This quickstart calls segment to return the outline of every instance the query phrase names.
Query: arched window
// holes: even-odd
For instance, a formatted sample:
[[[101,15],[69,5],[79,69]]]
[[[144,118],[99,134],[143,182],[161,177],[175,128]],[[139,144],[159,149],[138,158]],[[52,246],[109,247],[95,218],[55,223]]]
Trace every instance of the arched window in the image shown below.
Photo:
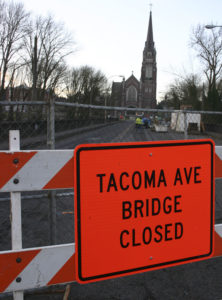
[[[137,100],[137,91],[135,87],[134,86],[130,86],[127,90],[127,101],[133,102],[131,101],[136,102]]]
[[[152,79],[152,66],[148,65],[150,66],[146,66],[146,75],[145,73],[146,78],[151,79]]]

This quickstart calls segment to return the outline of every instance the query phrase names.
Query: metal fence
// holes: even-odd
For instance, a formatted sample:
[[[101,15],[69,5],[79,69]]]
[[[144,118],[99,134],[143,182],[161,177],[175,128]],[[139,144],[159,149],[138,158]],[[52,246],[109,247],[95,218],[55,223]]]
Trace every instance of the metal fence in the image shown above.
[[[83,132],[83,129],[93,129],[100,125],[106,126],[114,123],[127,121],[129,126],[134,123],[136,129],[136,120],[139,116],[142,121],[142,125],[137,124],[138,128],[158,133],[165,133],[165,139],[188,139],[203,136],[213,137],[216,144],[220,143],[220,137],[222,133],[222,112],[197,111],[179,110],[166,110],[133,108],[121,107],[111,107],[64,102],[57,102],[52,99],[48,102],[37,101],[35,102],[19,102],[21,101],[12,102],[4,101],[0,102],[0,149],[8,149],[8,134],[9,130],[20,130],[21,140],[21,149],[33,149],[37,148],[46,149],[53,149],[60,146],[58,141]],[[104,141],[109,141],[108,138],[110,127],[103,133]],[[117,135],[119,132],[119,128],[112,127],[112,131],[116,131]],[[127,141],[123,138],[120,142]],[[159,139],[157,135],[154,139]],[[143,140],[142,136],[139,137]]]
[[[74,149],[77,144],[81,143],[150,141],[157,140],[171,140],[212,138],[216,145],[222,145],[222,112],[191,111],[185,110],[165,110],[118,107],[111,107],[52,101],[48,102],[0,102],[0,151],[9,149],[8,137],[10,130],[20,130],[21,142],[21,149]],[[74,242],[73,215],[73,190],[66,191],[29,193],[24,191],[21,196],[24,220],[24,228],[23,247],[32,247],[45,246],[55,244],[70,243]],[[0,250],[10,250],[11,238],[10,209],[9,194],[3,194],[0,199],[1,228],[6,227],[1,233],[1,239]],[[216,188],[221,195],[221,185]],[[66,227],[70,227],[67,233]],[[33,234],[35,239],[33,244]]]

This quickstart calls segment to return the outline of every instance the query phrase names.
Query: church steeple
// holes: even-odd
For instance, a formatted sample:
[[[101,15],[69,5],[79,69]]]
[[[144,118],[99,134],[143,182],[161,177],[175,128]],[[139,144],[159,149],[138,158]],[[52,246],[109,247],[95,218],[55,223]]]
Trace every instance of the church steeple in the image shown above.
[[[148,48],[152,48],[154,47],[153,34],[152,18],[152,11],[150,11],[149,21],[148,30],[146,43],[147,43]]]
[[[154,108],[156,105],[156,80],[157,76],[156,59],[156,53],[153,35],[152,13],[150,9],[148,28],[147,37],[145,42],[145,46],[143,52],[143,58],[141,72],[141,81],[140,79],[141,87],[141,98],[140,103],[141,107],[145,107]]]
[[[132,75],[121,83],[119,82],[113,82],[112,91],[112,100],[115,106],[125,106],[133,108],[156,108],[156,88],[157,82],[156,53],[153,32],[152,13],[151,8],[148,15],[148,31],[146,31],[147,35],[145,41],[145,45],[143,51],[141,74],[140,82],[139,82],[132,72]],[[147,30],[147,23],[146,26],[145,30]]]

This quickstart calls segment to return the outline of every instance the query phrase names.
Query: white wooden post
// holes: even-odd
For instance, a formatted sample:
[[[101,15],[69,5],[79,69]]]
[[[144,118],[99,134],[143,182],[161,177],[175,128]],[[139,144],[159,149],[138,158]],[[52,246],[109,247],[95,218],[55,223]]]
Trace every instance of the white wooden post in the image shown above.
[[[187,140],[188,136],[188,127],[187,124],[188,126],[187,121],[187,112],[184,111],[184,139]]]
[[[18,250],[22,249],[22,232],[21,211],[21,193],[19,192],[12,192],[10,193],[11,205],[11,232],[12,250]],[[20,134],[19,130],[10,130],[9,135],[9,150],[12,151],[19,151],[20,149]],[[23,291],[14,291],[13,294],[14,300],[22,300],[24,299],[23,295],[24,295]],[[14,159],[13,164],[19,164],[19,160],[18,159]],[[14,179],[14,184],[18,184],[19,180],[18,179]],[[19,277],[18,279],[17,277],[18,282],[22,280],[23,279]]]

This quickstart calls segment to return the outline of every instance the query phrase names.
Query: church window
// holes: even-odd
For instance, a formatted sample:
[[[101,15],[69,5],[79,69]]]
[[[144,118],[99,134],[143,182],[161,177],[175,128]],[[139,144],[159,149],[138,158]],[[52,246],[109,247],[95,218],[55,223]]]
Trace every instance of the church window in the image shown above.
[[[130,86],[127,90],[127,101],[132,101],[136,102],[137,100],[137,91],[135,87],[134,86]]]
[[[149,79],[152,79],[152,66],[148,65],[147,67],[146,65],[146,70],[145,77]]]

